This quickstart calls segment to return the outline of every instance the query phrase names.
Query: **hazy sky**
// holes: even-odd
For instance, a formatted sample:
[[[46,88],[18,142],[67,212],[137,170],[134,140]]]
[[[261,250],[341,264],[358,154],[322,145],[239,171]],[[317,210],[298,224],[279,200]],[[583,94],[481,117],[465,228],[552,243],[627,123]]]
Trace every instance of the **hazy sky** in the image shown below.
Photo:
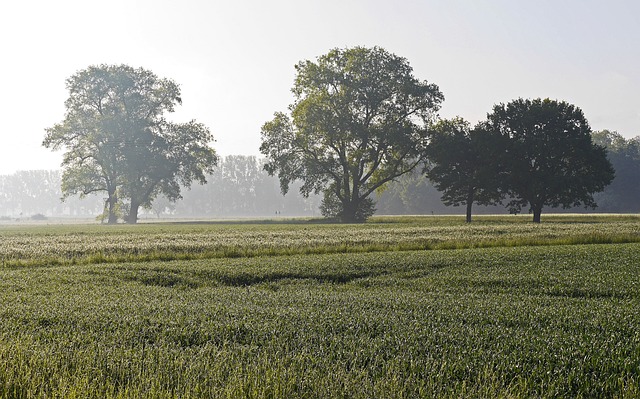
[[[640,136],[640,1],[540,0],[394,0],[250,0],[173,0],[116,0],[96,2],[92,0],[24,1],[4,3],[0,17],[1,84],[0,107],[0,175],[28,169],[58,169],[62,155],[41,147],[45,129],[64,119],[65,80],[77,71],[96,64],[121,64],[145,68],[181,84],[183,104],[171,118],[182,123],[192,119],[205,123],[217,138],[214,147],[222,155],[239,154],[258,155],[261,125],[292,102],[293,67],[299,60],[314,59],[335,47],[379,46],[408,59],[417,78],[437,84],[446,97],[439,115],[444,117],[461,116],[473,122],[483,119],[495,104],[518,98],[548,97],[568,101],[582,108],[593,129],[614,129],[626,137]]]

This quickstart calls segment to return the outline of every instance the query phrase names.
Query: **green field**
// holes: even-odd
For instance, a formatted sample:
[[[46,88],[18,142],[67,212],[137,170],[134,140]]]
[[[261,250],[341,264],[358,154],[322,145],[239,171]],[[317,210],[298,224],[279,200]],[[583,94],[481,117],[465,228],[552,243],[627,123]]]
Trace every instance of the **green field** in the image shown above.
[[[547,216],[539,226],[522,217],[479,217],[472,225],[465,225],[461,217],[380,218],[363,225],[333,225],[293,220],[286,223],[163,223],[132,226],[66,225],[2,226],[0,256],[0,398],[111,397],[338,398],[493,397],[639,397],[640,388],[640,219],[636,216]]]

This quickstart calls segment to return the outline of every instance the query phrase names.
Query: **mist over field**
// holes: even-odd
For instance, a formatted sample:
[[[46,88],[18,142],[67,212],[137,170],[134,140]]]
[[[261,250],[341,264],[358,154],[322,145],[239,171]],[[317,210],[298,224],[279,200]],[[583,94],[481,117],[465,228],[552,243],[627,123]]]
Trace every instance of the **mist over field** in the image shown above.
[[[263,218],[320,217],[319,207],[322,197],[315,194],[306,199],[299,194],[296,185],[285,197],[281,193],[277,177],[271,176],[261,169],[261,161],[255,157],[239,156],[226,156],[215,174],[208,177],[207,185],[195,185],[183,192],[183,199],[173,203],[162,197],[156,200],[150,209],[143,209],[142,220],[176,218],[205,219],[228,218]],[[62,201],[61,182],[61,170],[46,171],[22,171],[0,177],[0,221],[22,221],[38,219],[40,214],[46,218],[92,219],[99,218],[105,207],[105,198],[102,194],[88,196],[84,198],[69,197]],[[411,174],[392,184],[377,197],[377,215],[423,215],[464,214],[464,207],[445,206],[440,199],[441,195],[429,181],[419,174]],[[569,210],[560,208],[556,212],[640,213],[640,204],[635,200],[637,189],[628,181],[636,178],[632,176],[620,177],[602,193],[594,195],[599,206],[595,210],[578,207]],[[503,206],[476,206],[475,212],[479,214],[503,214],[509,211]]]

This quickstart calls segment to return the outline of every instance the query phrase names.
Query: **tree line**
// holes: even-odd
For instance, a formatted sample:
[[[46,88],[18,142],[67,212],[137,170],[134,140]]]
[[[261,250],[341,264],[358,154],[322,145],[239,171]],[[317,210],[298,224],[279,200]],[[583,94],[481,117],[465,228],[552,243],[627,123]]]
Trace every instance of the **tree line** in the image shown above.
[[[182,187],[182,200],[173,201],[162,195],[156,197],[154,201],[140,209],[139,215],[148,218],[170,217],[191,218],[269,217],[319,216],[319,198],[314,196],[307,198],[292,193],[285,196],[281,195],[277,179],[267,174],[263,169],[264,161],[254,156],[234,156],[220,157],[217,168],[205,177],[209,183],[188,188]],[[106,193],[96,193],[87,195],[82,198],[75,196],[64,196],[61,188],[64,175],[62,171],[35,170],[37,171],[22,171],[9,175],[0,176],[0,217],[6,220],[27,219],[37,215],[52,217],[96,218],[108,223],[108,211],[104,205],[109,202]],[[117,210],[115,216],[122,219],[125,215],[119,214]]]
[[[19,171],[13,174],[0,176],[0,218],[7,220],[29,218],[39,215],[84,217],[89,216],[96,217],[102,210],[101,200],[94,196],[82,199],[75,197],[68,198],[65,202],[61,201],[62,194],[61,187],[61,171],[57,170],[50,171],[46,170],[34,170],[32,171]]]
[[[306,198],[298,194],[300,184],[295,182],[287,196],[281,196],[278,177],[269,175],[263,168],[267,160],[253,156],[234,155],[220,158],[218,165],[212,174],[206,176],[207,184],[193,186],[182,190],[183,199],[173,202],[162,196],[156,198],[150,206],[141,210],[141,216],[148,218],[172,217],[183,218],[284,217],[304,216],[309,217],[319,217],[322,195],[312,195]],[[0,220],[27,219],[41,214],[48,217],[93,218],[107,222],[107,215],[103,213],[106,199],[103,194],[98,193],[81,198],[74,196],[64,198],[61,190],[62,170],[37,170],[33,171],[20,171],[10,175],[0,175]],[[598,204],[597,212],[618,213],[640,213],[640,185],[636,183],[640,172],[640,138],[626,139],[617,133],[606,131],[593,132],[594,141],[607,148],[607,155],[616,172],[614,181],[601,192],[594,194],[594,199]],[[376,205],[376,214],[389,215],[406,215],[457,214],[465,212],[465,207],[452,207],[453,203],[442,200],[443,193],[438,190],[435,184],[423,175],[421,169],[417,169],[386,185],[384,190],[372,195]],[[505,213],[510,211],[502,205],[485,206],[476,206],[476,212],[486,214]],[[571,212],[584,212],[584,207],[575,207],[567,210]]]
[[[607,155],[619,142],[612,136],[595,138],[582,111],[574,105],[552,99],[519,99],[495,105],[485,120],[473,126],[461,118],[442,120],[437,113],[444,98],[437,85],[415,77],[408,61],[379,47],[335,49],[313,61],[299,61],[292,90],[294,101],[287,112],[276,112],[273,119],[262,126],[260,151],[266,159],[261,166],[270,176],[277,176],[282,195],[294,188],[305,198],[320,195],[319,211],[326,217],[345,222],[363,222],[376,211],[376,198],[410,173],[429,178],[447,205],[465,205],[469,223],[473,204],[488,206],[503,205],[513,214],[526,210],[533,213],[533,222],[539,222],[543,208],[596,207],[595,193],[601,192],[614,180],[614,167]],[[197,122],[172,123],[164,117],[182,102],[179,86],[170,79],[161,79],[151,72],[122,65],[100,65],[80,71],[67,80],[68,96],[64,121],[48,129],[42,145],[54,149],[65,149],[61,188],[64,197],[106,192],[105,213],[110,224],[120,219],[135,224],[140,209],[149,209],[164,198],[169,204],[181,199],[194,182],[205,184],[219,166],[219,159],[211,145],[214,141],[207,127]],[[235,193],[241,197],[253,195],[249,191]],[[225,193],[211,193],[224,199]]]

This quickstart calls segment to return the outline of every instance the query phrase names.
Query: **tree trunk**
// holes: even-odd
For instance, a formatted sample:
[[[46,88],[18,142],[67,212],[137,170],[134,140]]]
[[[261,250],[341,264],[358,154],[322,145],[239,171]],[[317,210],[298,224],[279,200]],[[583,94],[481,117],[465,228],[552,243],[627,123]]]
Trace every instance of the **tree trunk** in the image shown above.
[[[352,202],[343,202],[343,206],[342,213],[340,218],[341,222],[346,223],[355,223],[357,222],[356,217],[357,208],[359,207]]]
[[[541,213],[542,209],[541,205],[540,207],[535,206],[537,207],[532,207],[533,213],[533,222],[536,223],[540,223],[541,221]]]
[[[128,216],[127,217],[127,223],[130,224],[137,224],[139,206],[140,206],[137,202],[132,199],[130,207],[130,211]]]
[[[116,224],[118,218],[116,213],[117,203],[117,196],[113,193],[109,193],[108,204],[108,224]]]
[[[472,207],[474,199],[474,189],[470,188],[468,192],[466,206],[466,223],[471,223],[472,219]]]

